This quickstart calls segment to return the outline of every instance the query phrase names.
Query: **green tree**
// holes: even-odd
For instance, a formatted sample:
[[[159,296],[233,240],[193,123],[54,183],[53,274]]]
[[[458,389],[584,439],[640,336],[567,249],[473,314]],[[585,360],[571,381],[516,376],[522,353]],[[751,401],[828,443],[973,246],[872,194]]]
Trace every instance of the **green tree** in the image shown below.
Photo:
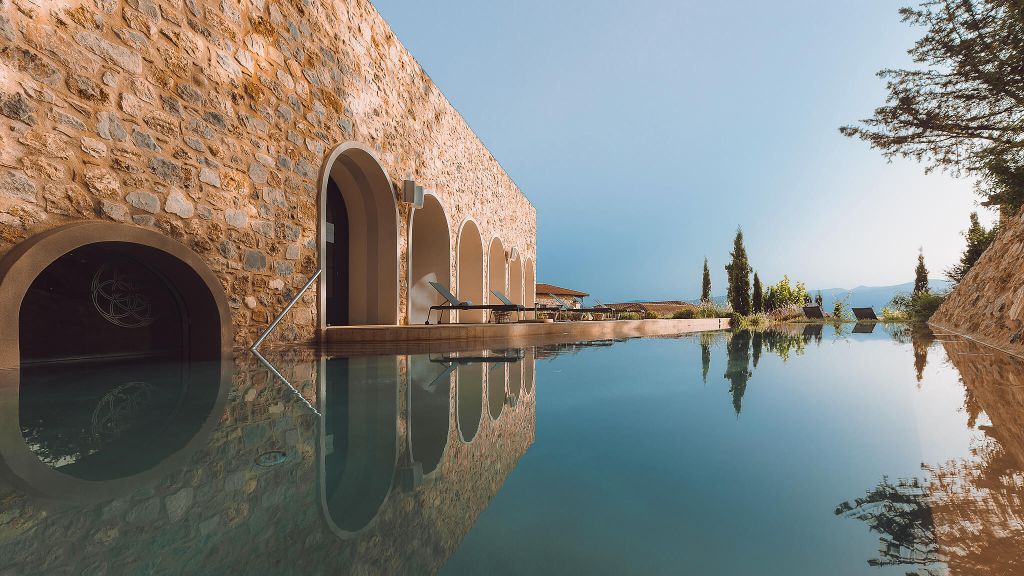
[[[919,252],[918,261],[915,271],[915,280],[913,294],[916,295],[928,292],[929,290],[928,276],[929,272],[925,265],[923,250],[922,248]]]
[[[855,126],[846,126],[840,129],[844,135],[862,139],[888,157],[906,157],[927,163],[929,170],[939,168],[982,177],[977,191],[986,199],[982,204],[999,206],[1012,214],[1024,203],[1024,124],[1021,120],[1024,98],[1024,7],[1020,0],[921,0],[919,6],[899,10],[904,22],[924,30],[924,34],[909,51],[916,66],[909,69],[885,69],[878,74],[886,83],[888,94],[885,104],[874,111],[874,115]]]
[[[814,302],[817,306],[822,307],[823,305],[823,295],[821,291],[819,290],[816,294],[815,299],[814,297]]]
[[[969,271],[994,240],[998,232],[998,224],[989,230],[980,224],[977,212],[972,212],[970,216],[970,227],[963,234],[967,242],[965,250],[961,257],[960,262],[946,271],[947,278],[954,283],[958,283],[962,281]]]
[[[708,260],[705,256],[703,270],[701,301],[704,302],[710,302],[712,298],[712,286],[709,265]]]
[[[728,285],[728,299],[734,311],[743,315],[749,315],[751,310],[750,281],[750,274],[751,270],[744,245],[742,228],[738,228],[734,241],[734,247],[731,253],[731,261],[725,268],[727,273]]]
[[[753,279],[752,309],[755,314],[764,312],[764,296],[761,282],[757,273],[755,271]]]

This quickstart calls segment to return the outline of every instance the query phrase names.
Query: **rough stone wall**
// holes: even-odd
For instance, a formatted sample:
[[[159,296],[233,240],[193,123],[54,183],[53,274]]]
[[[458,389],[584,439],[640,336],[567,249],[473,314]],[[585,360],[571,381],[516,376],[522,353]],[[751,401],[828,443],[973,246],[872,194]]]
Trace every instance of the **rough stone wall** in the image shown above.
[[[355,140],[375,150],[397,193],[398,182],[408,174],[441,197],[452,226],[452,251],[460,223],[471,216],[479,225],[486,244],[495,236],[536,263],[536,211],[366,0],[53,0],[0,0],[0,256],[25,237],[70,221],[97,218],[157,229],[196,250],[219,276],[232,303],[237,345],[249,344],[317,268],[318,174],[327,154],[340,143]],[[274,337],[287,341],[309,339],[315,335],[317,294],[307,293]],[[410,207],[399,203],[400,295],[402,318],[406,318]]]
[[[930,322],[933,326],[969,336],[989,345],[1018,354],[1024,354],[1024,214],[1007,221],[995,242],[984,254],[932,318]]]
[[[326,526],[321,505],[318,457],[319,418],[269,372],[249,357],[240,362],[221,424],[187,466],[113,499],[84,504],[57,503],[31,497],[0,483],[0,576],[59,574],[434,574],[456,549],[535,438],[536,393],[524,394],[516,407],[506,407],[497,422],[484,415],[478,434],[469,445],[459,440],[456,421],[455,385],[451,387],[448,446],[438,470],[412,491],[402,491],[397,480],[377,517],[370,526],[352,538],[339,538]],[[282,352],[272,359],[305,399],[317,406],[318,357],[303,349]],[[290,455],[286,463],[266,470],[254,465],[259,453],[281,449]],[[406,458],[408,413],[404,402],[399,415],[399,462]],[[409,382],[400,380],[398,397],[407,399]]]

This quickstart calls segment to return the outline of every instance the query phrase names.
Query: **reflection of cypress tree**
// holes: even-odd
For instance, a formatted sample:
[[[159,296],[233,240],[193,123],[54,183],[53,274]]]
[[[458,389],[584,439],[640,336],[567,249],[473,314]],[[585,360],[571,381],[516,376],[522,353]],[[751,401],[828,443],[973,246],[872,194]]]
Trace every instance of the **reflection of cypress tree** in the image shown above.
[[[752,334],[752,348],[753,352],[752,356],[753,368],[757,368],[763,349],[763,339],[764,331],[757,331]]]
[[[747,331],[734,333],[727,346],[728,356],[727,370],[724,376],[730,381],[730,390],[733,400],[733,406],[737,416],[740,414],[742,399],[745,393],[747,383],[752,374],[749,368],[750,358],[751,333]]]
[[[928,351],[935,339],[935,337],[927,326],[923,325],[916,325],[911,328],[911,333],[910,337],[914,353],[914,364],[918,382],[922,382],[924,371],[927,365],[928,359]]]
[[[701,343],[703,381],[705,385],[707,381],[707,375],[709,371],[711,358],[710,343],[706,340],[702,338]]]

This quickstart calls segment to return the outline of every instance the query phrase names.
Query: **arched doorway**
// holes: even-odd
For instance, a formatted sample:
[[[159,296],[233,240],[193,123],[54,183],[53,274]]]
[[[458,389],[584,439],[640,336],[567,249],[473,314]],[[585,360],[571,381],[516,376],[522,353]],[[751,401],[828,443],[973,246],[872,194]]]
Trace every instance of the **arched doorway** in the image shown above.
[[[428,193],[424,198],[424,206],[413,213],[410,223],[411,231],[410,240],[409,324],[424,324],[427,320],[430,306],[438,303],[440,296],[429,282],[437,282],[451,289],[451,240],[449,224],[443,207],[437,197]]]
[[[524,298],[524,285],[523,262],[518,250],[513,250],[513,255],[509,267],[509,291],[508,296],[514,303],[519,304],[526,305]]]
[[[490,243],[488,254],[488,300],[492,302],[500,302],[498,298],[493,295],[495,290],[507,294],[506,281],[506,259],[503,245],[500,239],[495,236]]]
[[[92,499],[116,494],[181,464],[220,420],[220,409],[230,385],[232,334],[230,309],[218,279],[197,255],[175,240],[150,230],[111,222],[89,221],[66,225],[37,235],[14,247],[0,263],[0,386],[0,460],[7,473],[28,483],[28,490],[64,499]]]
[[[484,295],[483,268],[483,247],[481,235],[477,225],[473,220],[468,220],[463,224],[458,241],[457,279],[457,297],[463,301],[470,301],[474,304],[485,304]],[[482,323],[486,321],[486,311],[480,310],[459,311],[457,318],[460,323]]]
[[[352,325],[393,325],[398,323],[399,284],[398,279],[398,209],[390,179],[373,153],[357,143],[347,143],[335,149],[327,158],[321,173],[320,214],[320,238],[322,274],[320,281],[320,327]]]

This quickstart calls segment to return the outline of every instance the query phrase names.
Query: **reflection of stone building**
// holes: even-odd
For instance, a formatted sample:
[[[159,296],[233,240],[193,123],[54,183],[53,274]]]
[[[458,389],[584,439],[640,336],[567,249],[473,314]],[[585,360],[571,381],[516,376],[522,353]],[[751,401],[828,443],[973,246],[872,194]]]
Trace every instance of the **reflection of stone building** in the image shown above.
[[[0,494],[0,574],[113,573],[198,574],[420,573],[436,571],[454,550],[534,439],[535,408],[533,351],[493,369],[493,364],[468,361],[462,366],[481,371],[479,380],[448,369],[450,362],[432,362],[425,356],[325,360],[300,348],[270,358],[302,396],[286,388],[259,364],[244,360],[220,389],[230,391],[225,404],[212,411],[214,425],[178,460],[153,465],[156,472],[134,475],[106,490],[91,489],[73,478],[57,492],[45,492],[47,485],[33,482],[34,494],[17,487],[25,480],[7,469]],[[460,397],[475,385],[482,399],[496,389],[501,402],[490,408],[478,403],[475,434],[466,442],[459,435],[459,419],[474,418],[469,411],[459,414]],[[20,438],[4,435],[3,458],[24,448]],[[3,397],[0,406],[11,411],[10,396]]]

